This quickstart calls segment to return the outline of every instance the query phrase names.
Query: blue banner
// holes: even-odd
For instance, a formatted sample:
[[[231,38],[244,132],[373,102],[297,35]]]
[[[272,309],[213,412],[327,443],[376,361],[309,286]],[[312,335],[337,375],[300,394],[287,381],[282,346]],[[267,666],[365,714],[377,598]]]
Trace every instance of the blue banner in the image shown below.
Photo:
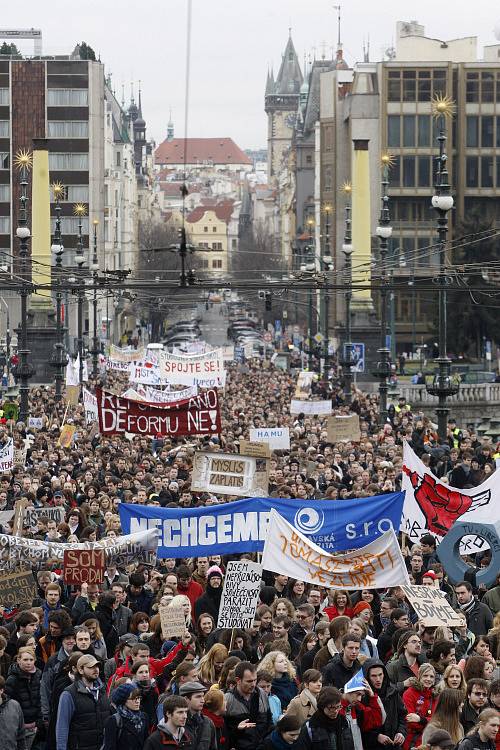
[[[315,543],[328,552],[343,551],[364,546],[392,527],[398,532],[401,520],[404,493],[400,492],[366,498],[337,500],[312,500],[261,498],[252,498],[192,509],[168,508],[121,503],[119,509],[123,534],[159,527],[158,557],[163,558],[222,555],[263,550],[271,508],[273,508],[298,530],[312,539]]]

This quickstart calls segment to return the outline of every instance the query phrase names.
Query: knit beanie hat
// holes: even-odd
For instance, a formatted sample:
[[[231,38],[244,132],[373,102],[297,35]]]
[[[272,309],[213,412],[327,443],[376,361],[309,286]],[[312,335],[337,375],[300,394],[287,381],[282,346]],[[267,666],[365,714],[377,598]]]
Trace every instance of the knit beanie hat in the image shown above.
[[[354,606],[353,610],[353,614],[354,616],[358,616],[363,610],[371,610],[371,607],[369,603],[364,601],[360,601]]]
[[[128,699],[137,686],[131,683],[126,683],[121,685],[114,689],[111,695],[111,699],[112,703],[116,706],[123,705]]]
[[[218,577],[222,579],[223,579],[223,574],[221,570],[218,566],[214,565],[208,569],[207,574],[207,581],[211,579],[213,577]]]

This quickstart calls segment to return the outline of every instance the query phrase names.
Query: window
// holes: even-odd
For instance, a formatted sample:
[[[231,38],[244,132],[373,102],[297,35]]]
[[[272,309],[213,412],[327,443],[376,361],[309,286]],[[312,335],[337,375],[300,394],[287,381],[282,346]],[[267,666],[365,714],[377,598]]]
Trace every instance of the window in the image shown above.
[[[400,71],[389,70],[388,75],[388,102],[401,102],[401,75]]]
[[[1,202],[5,202],[10,201],[10,185],[0,184],[0,200]]]
[[[48,121],[48,137],[61,138],[88,138],[88,121]]]
[[[9,105],[9,89],[7,88],[0,88],[0,105],[4,106]]]
[[[206,232],[207,234],[208,230],[208,226],[204,226],[204,232]]]
[[[49,153],[49,169],[54,170],[88,170],[89,166],[89,162],[88,153]]]
[[[212,245],[212,250],[215,251],[219,251],[219,252],[223,250],[222,243],[223,242],[213,242]]]
[[[497,187],[500,187],[500,158],[498,155],[496,158],[496,183]]]
[[[494,102],[494,74],[490,72],[484,72],[484,70],[481,74],[481,102]]]
[[[329,191],[332,190],[332,167],[330,166],[326,166],[324,172],[324,189]]]
[[[7,152],[0,152],[0,169],[9,169],[10,163],[10,154]]]
[[[431,119],[429,115],[419,115],[417,119],[418,123],[418,147],[426,147],[430,146],[430,121]]]
[[[493,133],[494,123],[493,116],[481,116],[481,147],[486,148],[493,147]]]
[[[61,230],[63,235],[78,235],[79,231],[79,222],[81,220],[77,217],[69,217],[63,216],[61,219]],[[82,217],[82,235],[88,235],[89,231],[89,222],[88,217]],[[53,234],[55,230],[55,218],[51,218],[51,233]]]
[[[466,187],[478,187],[478,157],[472,156],[474,157],[466,157]]]
[[[389,115],[387,125],[387,139],[389,147],[400,147],[400,115]]]
[[[235,250],[237,249],[237,240],[238,239],[234,238],[232,240],[232,249]]]
[[[416,70],[403,70],[403,95],[402,100],[405,102],[412,102],[416,101]]]
[[[216,233],[217,231],[217,226],[213,226],[212,229],[213,233]]]
[[[201,268],[204,269],[208,269],[209,261],[206,259],[202,259],[201,264]]]
[[[222,260],[213,260],[212,263],[212,269],[222,269]]]
[[[0,216],[0,234],[10,234],[10,217],[6,217],[2,216],[1,218]]]
[[[8,138],[10,130],[9,125],[10,125],[9,121],[0,121],[0,137]]]
[[[446,70],[440,69],[433,71],[433,96],[442,95],[446,94]]]
[[[121,165],[121,154],[118,150],[116,153],[116,167],[120,167]]]
[[[403,237],[400,250],[400,259],[399,265],[403,267],[409,266],[413,263],[414,247],[414,237]]]
[[[429,187],[431,184],[431,161],[429,156],[425,156],[423,157],[418,157],[418,180],[417,187]]]
[[[66,201],[73,202],[79,202],[88,203],[89,199],[89,189],[87,185],[71,185],[67,186],[63,186],[63,193],[59,200],[62,202]],[[107,185],[105,185],[105,206],[107,206]],[[51,201],[54,202],[54,197],[51,192]]]
[[[434,263],[432,257],[435,252],[434,248],[431,248],[432,242],[431,237],[428,236],[422,237],[421,236],[417,238],[417,249],[416,264],[420,266],[428,266]]]
[[[481,156],[481,186],[485,188],[489,188],[493,187],[493,156]]]
[[[468,72],[466,78],[466,103],[475,103],[479,101],[479,76],[477,72]]]
[[[310,155],[306,155],[306,165],[312,165],[312,156]]]
[[[415,147],[415,115],[403,115],[403,147]]]
[[[403,187],[411,187],[415,186],[415,157],[411,156],[403,156]]]
[[[390,175],[390,184],[394,187],[400,187],[401,183],[401,156],[393,156],[393,164],[391,168]]]
[[[466,146],[471,148],[478,147],[478,143],[479,139],[478,134],[478,116],[466,116]]]
[[[88,93],[87,89],[47,89],[47,106],[86,106],[88,103]]]
[[[419,71],[418,82],[418,102],[427,102],[431,101],[431,75],[430,71]]]

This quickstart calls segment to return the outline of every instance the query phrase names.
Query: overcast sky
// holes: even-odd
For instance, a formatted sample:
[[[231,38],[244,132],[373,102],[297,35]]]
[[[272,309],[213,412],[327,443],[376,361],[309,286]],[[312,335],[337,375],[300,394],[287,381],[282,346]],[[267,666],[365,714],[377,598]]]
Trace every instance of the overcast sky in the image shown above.
[[[266,145],[266,117],[263,110],[265,81],[269,64],[277,72],[290,27],[301,65],[304,53],[329,54],[337,39],[337,20],[334,0],[193,0],[192,45],[190,87],[189,135],[201,137],[230,136],[243,148],[260,147]],[[42,28],[44,52],[48,54],[67,54],[78,41],[84,40],[91,45],[111,72],[120,100],[122,81],[129,101],[131,80],[142,81],[143,113],[148,125],[148,135],[159,142],[164,139],[171,107],[177,136],[184,135],[184,103],[187,0],[86,0],[77,4],[54,0],[26,0],[20,5],[1,0],[1,28]],[[342,6],[342,36],[346,60],[351,63],[362,58],[363,39],[370,38],[370,60],[381,60],[382,52],[394,42],[396,21],[416,19],[425,26],[426,35],[446,39],[477,35],[481,56],[483,44],[495,43],[494,28],[500,25],[500,8],[495,0],[481,0],[475,5],[458,3],[454,0],[419,0],[350,0]],[[19,46],[27,53],[32,50],[32,42],[26,42]]]

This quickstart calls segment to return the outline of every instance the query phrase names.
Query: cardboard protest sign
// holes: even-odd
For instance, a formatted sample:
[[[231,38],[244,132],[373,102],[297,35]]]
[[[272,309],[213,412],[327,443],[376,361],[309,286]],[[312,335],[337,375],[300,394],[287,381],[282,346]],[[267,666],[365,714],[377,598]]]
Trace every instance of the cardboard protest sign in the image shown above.
[[[80,386],[77,384],[70,384],[66,386],[66,402],[70,405],[78,405],[79,400]]]
[[[63,559],[64,571],[64,582],[70,585],[79,585],[83,583],[100,584],[104,582],[104,574],[106,566],[106,561],[104,549],[82,550],[69,549],[65,550]]]
[[[7,609],[18,607],[24,604],[31,604],[36,594],[36,590],[35,581],[32,573],[29,569],[28,571],[21,571],[6,575],[0,576],[0,605]]]
[[[251,627],[255,614],[260,591],[260,587],[262,575],[262,565],[245,560],[239,561],[230,561],[227,566],[220,605],[217,628],[241,628],[245,629]]]
[[[23,528],[24,522],[24,516],[28,503],[28,499],[20,499],[15,502],[14,507],[14,516],[12,524],[12,531],[13,535],[17,535],[21,534]]]
[[[332,400],[312,401],[305,401],[294,399],[292,399],[290,406],[290,414],[294,415],[302,413],[306,415],[314,415],[318,416],[325,415],[330,415],[332,412]]]
[[[402,587],[408,600],[413,607],[418,617],[426,627],[445,625],[452,627],[457,627],[462,625],[464,620],[464,614],[455,612],[446,599],[445,593],[439,589],[430,586],[418,585],[404,585]]]
[[[262,458],[270,458],[271,452],[269,447],[266,443],[253,442],[242,439],[240,439],[239,444],[239,448],[240,454],[251,457]]]
[[[146,353],[144,348],[134,349],[120,348],[112,344],[109,346],[109,356],[111,359],[119,362],[128,363],[144,359]]]
[[[39,517],[44,517],[51,521],[56,521],[57,524],[64,522],[66,514],[65,508],[61,506],[54,506],[52,507],[46,506],[38,508],[27,508],[24,513],[24,518],[23,523],[31,529],[36,529]]]
[[[345,441],[359,442],[361,436],[359,422],[359,414],[351,414],[349,415],[339,415],[328,417],[327,424],[328,441],[333,443]]]
[[[23,446],[22,448],[14,448],[13,455],[13,466],[20,466],[25,467],[27,452],[27,446]]]
[[[262,563],[264,569],[278,573],[285,571],[291,577],[315,585],[346,590],[359,589],[385,588],[409,583],[408,573],[393,527],[369,544],[346,553],[329,554],[297,530],[272,508],[267,535],[263,550]]]
[[[311,389],[314,378],[315,373],[308,371],[301,371],[298,376],[295,390],[294,395],[294,399],[308,399],[311,393]]]
[[[1,446],[0,451],[0,473],[8,472],[12,470],[14,466],[14,446],[13,439],[9,438],[4,445]]]
[[[41,429],[42,429],[43,425],[43,417],[29,417],[28,420],[28,428]]]
[[[65,424],[61,429],[57,444],[59,447],[68,448],[70,447],[74,438],[76,431],[76,426],[69,424]]]
[[[85,413],[85,421],[87,425],[99,422],[98,421],[97,397],[90,391],[86,388],[84,386],[82,390],[83,398],[83,402]]]
[[[265,427],[263,428],[251,428],[249,431],[250,440],[253,442],[267,443],[272,450],[290,450],[290,436],[288,427]]]
[[[194,455],[191,487],[193,491],[252,497],[258,497],[268,494],[268,461],[264,459],[232,454],[200,452]]]
[[[186,622],[184,612],[182,606],[159,606],[159,612],[161,620],[162,636],[165,639],[169,639],[183,636],[186,630]]]

